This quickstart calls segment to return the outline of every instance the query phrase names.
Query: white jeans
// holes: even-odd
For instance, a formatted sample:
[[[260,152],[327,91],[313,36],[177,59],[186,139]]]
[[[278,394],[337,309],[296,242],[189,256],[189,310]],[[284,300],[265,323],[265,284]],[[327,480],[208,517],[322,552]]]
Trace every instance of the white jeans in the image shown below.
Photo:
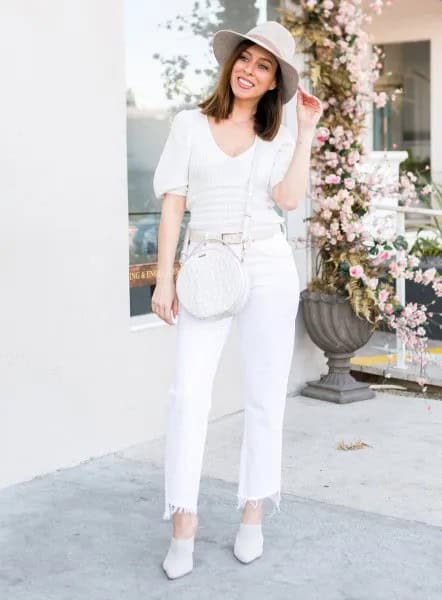
[[[293,353],[296,317],[299,299],[299,280],[291,248],[282,232],[269,239],[254,241],[246,252],[245,260],[251,279],[250,296],[241,311],[235,315],[215,321],[206,321],[195,318],[180,305],[176,323],[177,335],[174,377],[170,386],[165,456],[165,505],[164,520],[169,520],[175,511],[197,514],[200,482],[213,384],[220,357],[233,321],[237,324],[241,351],[244,387],[244,426],[241,450],[237,508],[241,510],[246,502],[270,498],[279,511],[282,462],[282,434],[288,379]],[[240,244],[231,246],[236,252],[240,252]],[[189,251],[197,243],[190,242]]]

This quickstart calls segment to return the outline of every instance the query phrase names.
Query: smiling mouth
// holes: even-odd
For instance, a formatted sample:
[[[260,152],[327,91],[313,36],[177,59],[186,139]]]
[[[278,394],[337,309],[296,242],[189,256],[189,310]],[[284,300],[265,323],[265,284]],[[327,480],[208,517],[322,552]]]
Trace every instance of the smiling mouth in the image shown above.
[[[238,77],[238,83],[241,88],[246,89],[250,89],[254,87],[254,84],[242,77]]]

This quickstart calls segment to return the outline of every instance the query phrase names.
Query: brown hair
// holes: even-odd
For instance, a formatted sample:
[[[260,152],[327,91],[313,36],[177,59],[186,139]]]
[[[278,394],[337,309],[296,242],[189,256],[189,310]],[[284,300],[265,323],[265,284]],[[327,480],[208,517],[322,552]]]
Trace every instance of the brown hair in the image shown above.
[[[241,41],[223,65],[215,88],[211,95],[202,102],[198,104],[203,114],[214,117],[216,121],[228,118],[232,111],[234,102],[234,95],[231,88],[230,83],[231,74],[233,66],[243,51],[255,43],[248,40]],[[256,134],[266,141],[270,141],[274,139],[281,125],[283,104],[282,99],[282,77],[280,67],[278,63],[276,75],[276,87],[272,90],[268,90],[259,101],[256,110],[254,128]]]

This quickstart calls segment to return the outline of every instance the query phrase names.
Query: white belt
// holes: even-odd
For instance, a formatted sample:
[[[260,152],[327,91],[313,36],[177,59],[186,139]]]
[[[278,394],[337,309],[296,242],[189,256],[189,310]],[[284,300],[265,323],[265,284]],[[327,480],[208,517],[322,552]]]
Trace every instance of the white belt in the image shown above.
[[[233,244],[237,243],[241,243],[242,232],[210,232],[193,229],[195,230],[189,229],[189,241],[200,241],[208,239],[214,239]],[[264,239],[272,237],[281,231],[286,233],[285,224],[281,223],[262,230],[250,231],[250,237],[251,241],[259,239]]]

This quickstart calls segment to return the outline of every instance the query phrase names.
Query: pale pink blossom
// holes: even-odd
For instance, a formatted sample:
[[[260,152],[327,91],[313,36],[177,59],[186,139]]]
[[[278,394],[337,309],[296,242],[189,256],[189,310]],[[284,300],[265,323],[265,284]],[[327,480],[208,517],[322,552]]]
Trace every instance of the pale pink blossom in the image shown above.
[[[328,184],[337,184],[339,183],[341,179],[338,175],[331,174],[326,176],[325,181]]]
[[[442,297],[442,278],[441,278],[436,281],[433,282],[432,287],[438,297]]]
[[[310,226],[310,231],[313,236],[318,237],[322,237],[326,235],[327,231],[324,226],[317,222],[313,222]]]
[[[373,265],[378,265],[390,259],[391,257],[391,252],[387,250],[383,250],[373,261]]]
[[[389,296],[389,291],[385,289],[381,289],[379,293],[379,300],[381,303],[385,303],[387,300]]]
[[[418,266],[420,262],[419,258],[413,255],[409,255],[408,258],[408,267],[413,268]]]
[[[425,270],[422,275],[423,283],[425,286],[433,281],[436,274],[436,269],[434,268],[430,268],[426,270]]]
[[[330,230],[335,236],[339,230],[340,226],[338,221],[334,220],[330,225]]]
[[[316,133],[316,139],[322,144],[326,142],[329,138],[330,133],[328,128],[324,127],[319,127]]]
[[[360,278],[363,276],[364,272],[363,267],[359,265],[355,265],[355,266],[350,267],[349,273],[351,274],[349,275],[355,278]]]
[[[392,304],[391,303],[387,303],[386,305],[385,303],[385,312],[389,315],[391,315],[393,313],[394,309]]]
[[[360,153],[356,150],[350,152],[347,158],[347,161],[349,165],[353,165],[354,164],[360,160]]]
[[[423,281],[423,274],[421,269],[419,269],[415,272],[414,277],[414,281],[417,283],[422,283]]]
[[[376,289],[378,284],[378,279],[376,278],[368,278],[366,282],[367,286],[371,289]]]

